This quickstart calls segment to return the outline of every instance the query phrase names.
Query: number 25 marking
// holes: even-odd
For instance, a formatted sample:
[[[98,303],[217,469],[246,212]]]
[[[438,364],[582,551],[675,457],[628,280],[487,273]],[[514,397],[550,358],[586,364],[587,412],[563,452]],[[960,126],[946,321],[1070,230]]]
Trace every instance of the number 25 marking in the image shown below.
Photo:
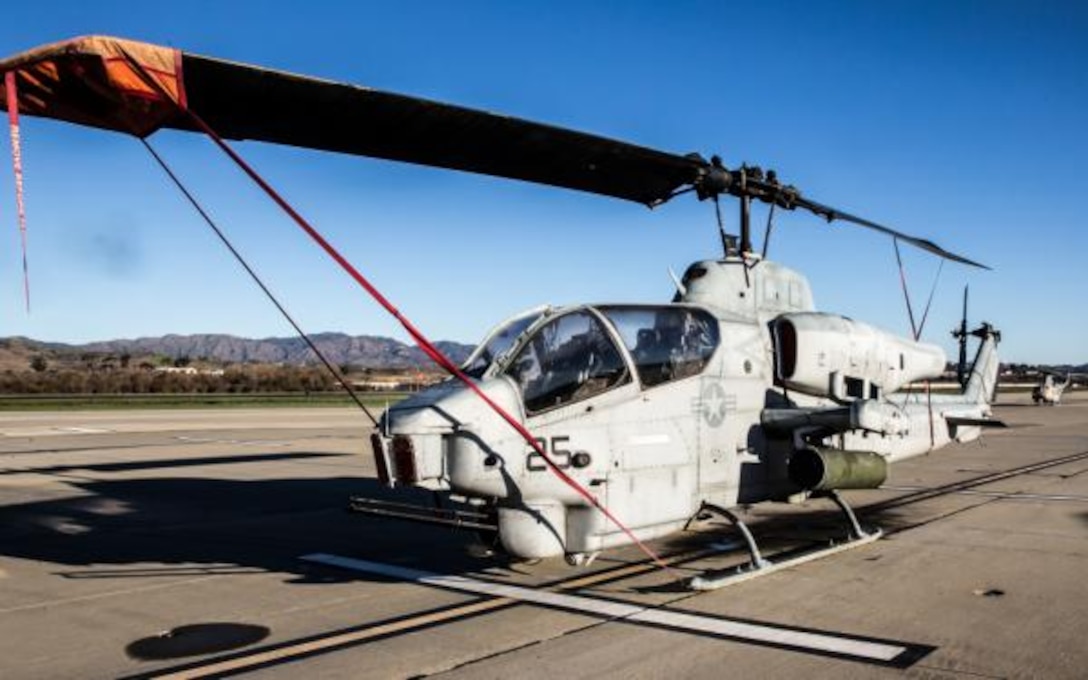
[[[567,469],[571,467],[571,457],[573,452],[566,448],[569,442],[570,436],[555,436],[550,439],[542,437],[536,438],[536,442],[549,456],[559,469]],[[547,463],[537,450],[531,450],[527,458],[526,468],[530,471],[544,471],[548,469]]]

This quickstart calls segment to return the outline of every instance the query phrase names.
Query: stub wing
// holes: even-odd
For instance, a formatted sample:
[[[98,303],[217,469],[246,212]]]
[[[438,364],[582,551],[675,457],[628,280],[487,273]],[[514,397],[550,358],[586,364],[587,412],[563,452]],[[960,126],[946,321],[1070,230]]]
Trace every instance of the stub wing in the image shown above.
[[[764,409],[761,416],[762,426],[770,432],[780,436],[801,433],[811,436],[821,437],[852,432],[864,432],[884,437],[899,438],[909,437],[913,431],[924,431],[928,437],[929,421],[946,423],[945,431],[955,434],[957,428],[973,427],[996,428],[1007,427],[1006,423],[989,415],[978,406],[969,406],[962,402],[934,401],[921,399],[903,405],[877,400],[859,400],[845,406]]]
[[[1009,426],[1002,420],[990,417],[970,417],[949,415],[945,415],[944,418],[948,425],[955,427],[967,426],[997,428],[1006,428]]]
[[[872,400],[858,400],[844,406],[779,408],[764,410],[761,415],[761,423],[766,430],[779,434],[788,434],[799,431],[817,432],[824,436],[857,430],[883,435],[902,435],[908,433],[910,428],[909,414],[902,408],[886,401]]]

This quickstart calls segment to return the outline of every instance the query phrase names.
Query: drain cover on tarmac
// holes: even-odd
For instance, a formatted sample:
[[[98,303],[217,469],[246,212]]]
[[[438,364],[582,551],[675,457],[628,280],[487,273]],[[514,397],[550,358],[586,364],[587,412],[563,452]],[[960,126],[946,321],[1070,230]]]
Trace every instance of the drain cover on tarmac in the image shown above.
[[[221,652],[239,648],[258,642],[268,636],[270,630],[263,626],[247,624],[217,622],[181,626],[155,635],[134,641],[126,647],[126,653],[133,658],[143,660],[159,660]]]

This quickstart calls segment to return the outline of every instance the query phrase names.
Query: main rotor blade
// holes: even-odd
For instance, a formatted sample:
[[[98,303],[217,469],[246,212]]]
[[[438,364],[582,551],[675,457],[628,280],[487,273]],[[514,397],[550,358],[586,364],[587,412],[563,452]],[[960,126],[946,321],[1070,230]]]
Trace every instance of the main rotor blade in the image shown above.
[[[0,73],[15,72],[21,112],[145,137],[162,128],[197,130],[191,111],[223,137],[263,141],[455,169],[596,193],[654,206],[690,190],[704,200],[724,193],[771,202],[788,209],[801,207],[829,219],[846,221],[874,229],[946,259],[987,268],[932,243],[806,199],[796,189],[779,184],[772,173],[755,175],[751,169],[729,170],[715,157],[709,162],[696,154],[678,155],[599,136],[492,113],[186,53],[173,48],[103,36],[89,36],[44,46],[0,61]]]
[[[859,225],[888,235],[945,259],[988,270],[991,268],[979,263],[946,250],[931,241],[909,235],[871,221],[850,214],[802,197],[796,197],[795,204],[799,207],[804,208],[830,221],[844,221]]]
[[[575,189],[653,205],[667,199],[677,188],[695,181],[706,162],[602,137],[502,115],[387,92],[293,75],[184,53],[183,69],[189,106],[220,134],[234,139],[250,139],[449,168]]]
[[[105,37],[89,37],[46,46],[0,62],[0,73],[13,68],[17,72],[23,112],[146,136],[161,128],[196,130],[194,123],[177,108],[189,108],[225,138],[262,141],[474,172],[585,191],[654,205],[668,199],[677,189],[695,181],[709,164],[703,159],[672,154],[603,137],[463,107],[205,57],[145,43]]]

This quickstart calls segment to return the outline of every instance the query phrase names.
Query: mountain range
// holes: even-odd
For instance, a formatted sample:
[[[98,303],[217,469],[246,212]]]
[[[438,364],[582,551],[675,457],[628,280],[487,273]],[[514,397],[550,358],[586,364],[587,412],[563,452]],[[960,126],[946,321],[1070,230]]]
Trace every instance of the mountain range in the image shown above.
[[[115,340],[78,344],[41,342],[25,338],[0,338],[0,350],[12,355],[46,352],[55,356],[62,355],[97,354],[138,357],[156,355],[193,360],[207,359],[222,363],[259,363],[306,364],[318,361],[307,345],[300,337],[251,339],[223,334],[204,334],[184,335],[170,334],[165,336]],[[354,336],[331,332],[310,335],[314,343],[333,364],[373,368],[408,368],[430,366],[431,362],[420,349],[391,338],[375,336]],[[465,361],[474,346],[448,341],[439,341],[436,346],[457,363]]]
[[[300,337],[280,337],[253,339],[224,334],[198,334],[188,335],[170,334],[164,336],[70,344],[38,341],[21,337],[0,338],[0,369],[26,369],[32,356],[41,354],[51,361],[62,363],[87,363],[80,358],[89,354],[103,357],[128,355],[136,362],[152,356],[164,356],[174,360],[185,358],[194,361],[205,359],[220,363],[257,363],[302,365],[318,361]],[[311,339],[333,364],[365,368],[426,368],[433,365],[419,348],[388,337],[363,335],[353,336],[341,333],[330,332],[310,335]],[[1088,374],[1088,364],[1040,366],[1010,363],[1006,367],[1016,374],[1043,368],[1061,373],[1070,372]],[[435,345],[456,363],[464,362],[474,346],[451,341],[440,341]]]

